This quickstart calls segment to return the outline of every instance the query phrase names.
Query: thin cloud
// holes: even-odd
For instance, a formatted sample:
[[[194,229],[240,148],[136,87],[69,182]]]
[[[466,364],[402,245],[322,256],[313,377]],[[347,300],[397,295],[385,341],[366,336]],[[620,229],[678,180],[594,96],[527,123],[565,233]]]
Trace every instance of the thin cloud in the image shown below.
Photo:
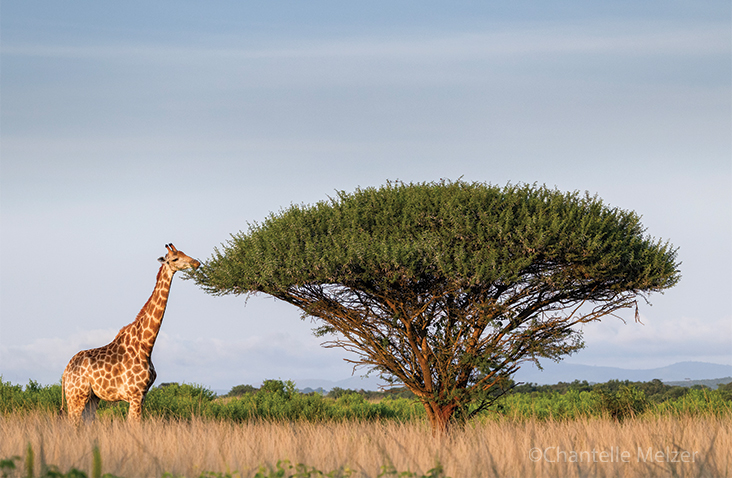
[[[374,58],[415,62],[429,60],[462,60],[473,58],[507,57],[542,54],[617,54],[636,55],[681,54],[698,56],[730,53],[727,26],[679,27],[653,23],[618,24],[572,27],[528,27],[475,32],[443,33],[436,36],[415,35],[409,36],[374,37],[298,41],[296,46],[290,45],[263,48],[178,46],[162,44],[57,45],[45,44],[4,44],[0,50],[2,55],[10,57],[40,57],[70,59],[154,61],[166,63],[215,62],[231,60],[346,58]]]

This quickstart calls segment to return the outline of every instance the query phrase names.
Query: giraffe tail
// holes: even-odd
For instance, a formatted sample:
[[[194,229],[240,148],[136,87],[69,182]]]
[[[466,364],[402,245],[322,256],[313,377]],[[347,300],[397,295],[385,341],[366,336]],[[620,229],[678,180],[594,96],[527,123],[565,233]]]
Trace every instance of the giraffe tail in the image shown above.
[[[61,405],[58,413],[59,417],[63,416],[65,411],[64,408],[65,394],[65,390],[64,381],[65,375],[66,374],[62,375],[61,386]]]

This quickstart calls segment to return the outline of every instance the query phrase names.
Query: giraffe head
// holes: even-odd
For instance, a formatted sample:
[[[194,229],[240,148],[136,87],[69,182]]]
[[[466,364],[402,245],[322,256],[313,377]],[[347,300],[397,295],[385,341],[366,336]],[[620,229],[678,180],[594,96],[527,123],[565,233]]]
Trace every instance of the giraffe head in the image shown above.
[[[188,256],[181,251],[178,251],[173,244],[166,244],[166,248],[168,251],[165,256],[158,258],[159,261],[174,271],[178,271],[188,269],[196,269],[200,266],[200,262]]]

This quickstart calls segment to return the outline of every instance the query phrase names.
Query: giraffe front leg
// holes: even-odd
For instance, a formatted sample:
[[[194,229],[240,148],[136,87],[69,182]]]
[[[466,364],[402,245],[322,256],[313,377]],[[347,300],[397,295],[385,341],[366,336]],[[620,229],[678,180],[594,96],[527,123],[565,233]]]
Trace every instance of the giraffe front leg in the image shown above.
[[[140,394],[135,396],[130,399],[129,404],[129,408],[127,420],[129,422],[140,422],[142,415],[142,406],[144,399],[144,395]]]

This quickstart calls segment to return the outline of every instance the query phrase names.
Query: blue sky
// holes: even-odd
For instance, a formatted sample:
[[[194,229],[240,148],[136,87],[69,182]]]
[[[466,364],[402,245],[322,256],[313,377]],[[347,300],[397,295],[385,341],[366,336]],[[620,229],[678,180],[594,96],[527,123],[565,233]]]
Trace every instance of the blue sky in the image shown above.
[[[654,368],[689,359],[731,365],[732,223],[731,14],[729,2],[380,2],[65,2],[4,0],[0,9],[0,375],[16,383],[55,383],[75,351],[107,344],[121,327],[132,321],[152,291],[163,244],[171,242],[190,255],[204,259],[233,233],[293,203],[314,203],[342,190],[385,184],[387,180],[432,181],[444,178],[495,183],[534,183],[597,194],[612,206],[638,211],[649,234],[678,245],[683,279],[679,285],[640,308],[645,326],[612,318],[584,327],[587,347],[566,362],[629,368]],[[219,389],[270,378],[339,380],[352,374],[340,350],[324,350],[294,307],[266,298],[212,297],[176,276],[167,313],[153,356],[160,381],[196,382]]]

